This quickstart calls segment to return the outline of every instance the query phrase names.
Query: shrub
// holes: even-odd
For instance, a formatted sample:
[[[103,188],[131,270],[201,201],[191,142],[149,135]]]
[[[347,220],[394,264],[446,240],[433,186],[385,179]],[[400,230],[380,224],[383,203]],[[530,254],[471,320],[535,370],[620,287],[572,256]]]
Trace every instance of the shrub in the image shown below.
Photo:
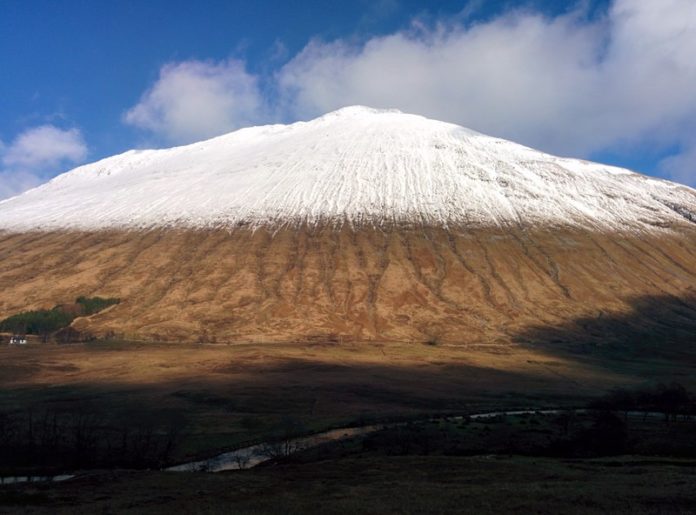
[[[112,305],[118,304],[121,300],[117,298],[87,297],[81,296],[76,299],[75,303],[82,307],[82,314],[88,316],[103,310]]]

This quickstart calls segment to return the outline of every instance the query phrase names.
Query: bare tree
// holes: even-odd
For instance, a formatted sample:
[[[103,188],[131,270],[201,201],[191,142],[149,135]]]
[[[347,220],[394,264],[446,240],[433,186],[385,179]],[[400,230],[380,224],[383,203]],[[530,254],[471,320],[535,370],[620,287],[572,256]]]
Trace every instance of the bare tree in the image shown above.
[[[275,437],[263,444],[260,453],[264,457],[271,459],[285,458],[300,450],[300,444],[298,438],[304,431],[304,426],[298,421],[287,416],[280,424],[275,433]]]

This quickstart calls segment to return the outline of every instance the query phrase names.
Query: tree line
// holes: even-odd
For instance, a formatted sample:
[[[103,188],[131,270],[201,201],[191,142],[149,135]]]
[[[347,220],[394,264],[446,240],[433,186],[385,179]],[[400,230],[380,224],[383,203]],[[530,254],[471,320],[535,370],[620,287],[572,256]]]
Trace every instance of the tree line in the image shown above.
[[[58,305],[50,309],[44,309],[28,311],[13,315],[0,322],[0,332],[7,332],[17,334],[26,334],[40,336],[46,342],[50,336],[59,331],[70,326],[74,319],[80,316],[88,316],[99,312],[112,305],[120,303],[120,299],[116,298],[88,297],[80,296],[71,304]]]
[[[81,409],[62,411],[43,409],[0,413],[0,468],[10,472],[28,469],[63,471],[90,468],[159,468],[169,463],[172,454],[179,444],[183,425],[179,417],[137,413],[124,413],[117,421],[93,410]]]
[[[673,421],[678,417],[689,418],[696,415],[696,395],[690,392],[680,383],[672,382],[673,383],[633,389],[620,388],[612,391],[591,403],[590,407],[594,409],[621,412],[626,418],[630,412],[642,413],[645,418],[651,413],[657,413],[662,414],[666,422]]]

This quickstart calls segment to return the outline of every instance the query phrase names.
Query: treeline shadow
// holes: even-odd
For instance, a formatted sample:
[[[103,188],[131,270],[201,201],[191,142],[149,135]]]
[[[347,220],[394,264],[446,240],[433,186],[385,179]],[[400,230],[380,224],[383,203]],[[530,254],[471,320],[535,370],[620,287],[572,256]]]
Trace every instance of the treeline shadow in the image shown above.
[[[169,462],[172,454],[180,443],[185,425],[182,418],[175,413],[148,413],[143,410],[120,411],[106,415],[104,409],[93,409],[86,405],[71,409],[57,409],[46,406],[33,406],[17,410],[0,412],[0,472],[4,473],[28,470],[41,472],[89,469],[116,468],[141,469],[157,468]]]

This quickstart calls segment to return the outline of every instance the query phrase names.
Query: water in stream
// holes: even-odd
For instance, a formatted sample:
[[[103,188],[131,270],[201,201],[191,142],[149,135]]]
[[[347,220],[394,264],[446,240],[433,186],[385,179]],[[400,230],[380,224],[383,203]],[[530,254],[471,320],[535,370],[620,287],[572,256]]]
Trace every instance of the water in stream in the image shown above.
[[[76,474],[61,474],[63,475],[47,476],[18,476],[0,477],[0,485],[11,485],[23,483],[48,482],[62,482],[74,478]]]
[[[233,470],[247,469],[280,456],[284,456],[329,442],[336,441],[367,434],[389,427],[395,427],[409,422],[394,423],[342,428],[327,431],[304,437],[294,438],[278,443],[262,443],[220,454],[212,458],[184,463],[163,469],[173,472],[219,472]],[[76,474],[65,474],[56,476],[20,476],[0,478],[0,485],[5,485],[29,482],[57,482],[72,479]],[[542,414],[546,415],[560,413],[560,409],[522,409],[524,410],[488,412],[465,415],[471,419],[482,419],[508,415]],[[460,419],[465,416],[455,416],[446,418],[455,419]],[[587,410],[575,410],[581,412]],[[657,414],[647,414],[652,416]]]

